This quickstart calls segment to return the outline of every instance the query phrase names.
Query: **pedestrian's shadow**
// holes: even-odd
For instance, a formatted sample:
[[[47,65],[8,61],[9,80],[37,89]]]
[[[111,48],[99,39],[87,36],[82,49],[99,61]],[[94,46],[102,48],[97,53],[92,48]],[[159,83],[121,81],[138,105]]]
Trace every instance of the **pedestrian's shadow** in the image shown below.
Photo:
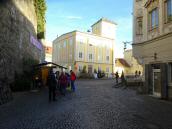
[[[119,83],[118,83],[111,87],[114,88],[118,88],[127,89],[127,86],[125,85],[121,82]]]

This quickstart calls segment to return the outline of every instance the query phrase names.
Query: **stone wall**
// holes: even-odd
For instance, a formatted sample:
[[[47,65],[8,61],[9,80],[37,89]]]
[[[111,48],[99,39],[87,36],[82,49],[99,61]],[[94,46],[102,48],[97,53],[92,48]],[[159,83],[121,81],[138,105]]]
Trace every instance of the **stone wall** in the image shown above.
[[[36,60],[41,61],[41,59],[43,52],[34,45],[31,42],[30,37],[32,36],[36,41],[37,39],[36,34],[37,26],[37,22],[35,10],[33,0],[1,0],[0,3],[0,100],[1,98],[2,100],[2,96],[4,89],[8,90],[10,88],[7,88],[9,83],[13,82],[14,80],[15,73],[22,73],[23,68],[22,63],[23,59],[31,58]]]

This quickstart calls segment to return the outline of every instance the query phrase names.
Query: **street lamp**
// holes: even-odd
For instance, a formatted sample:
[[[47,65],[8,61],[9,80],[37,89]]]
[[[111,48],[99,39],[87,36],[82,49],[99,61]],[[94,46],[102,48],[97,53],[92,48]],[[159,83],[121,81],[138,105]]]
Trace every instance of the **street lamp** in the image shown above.
[[[132,42],[133,41],[126,41],[124,42],[123,40],[124,48],[124,52],[127,48],[127,44],[130,44],[131,46]]]

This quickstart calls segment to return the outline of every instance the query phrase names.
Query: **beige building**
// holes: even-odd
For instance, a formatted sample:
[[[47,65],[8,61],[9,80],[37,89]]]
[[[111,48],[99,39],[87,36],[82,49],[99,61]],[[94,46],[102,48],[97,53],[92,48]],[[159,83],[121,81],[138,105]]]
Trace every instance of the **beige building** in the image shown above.
[[[145,85],[148,93],[165,99],[170,98],[172,98],[172,42],[171,44],[172,38],[172,0],[134,0],[133,21],[133,52],[134,56],[143,67],[144,69],[144,75],[143,80],[145,81]]]
[[[53,51],[52,60],[53,62],[69,68],[75,70],[75,72],[79,74],[83,69],[84,66],[86,66],[86,70],[88,73],[92,73],[96,70],[97,71],[103,71],[109,75],[113,72],[114,68],[114,51],[115,35],[116,23],[113,22],[104,18],[102,18],[94,24],[92,26],[92,33],[90,32],[86,32],[74,31],[64,34],[59,37],[56,38],[53,42]]]

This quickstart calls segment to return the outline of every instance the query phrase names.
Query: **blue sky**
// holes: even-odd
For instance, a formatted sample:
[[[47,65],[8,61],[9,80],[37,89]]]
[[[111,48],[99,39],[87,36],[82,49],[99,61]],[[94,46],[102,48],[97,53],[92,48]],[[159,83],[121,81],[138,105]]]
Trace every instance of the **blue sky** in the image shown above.
[[[107,18],[117,23],[116,38],[116,49],[115,51],[116,57],[122,57],[123,55],[123,45],[122,41],[132,41],[132,14],[133,0],[81,0],[47,0],[46,26],[46,40],[50,42],[52,42],[56,37],[61,35],[62,34],[75,30],[83,31],[85,32],[89,29],[91,29],[91,25],[103,17]],[[132,46],[128,46],[128,48],[130,47]]]

